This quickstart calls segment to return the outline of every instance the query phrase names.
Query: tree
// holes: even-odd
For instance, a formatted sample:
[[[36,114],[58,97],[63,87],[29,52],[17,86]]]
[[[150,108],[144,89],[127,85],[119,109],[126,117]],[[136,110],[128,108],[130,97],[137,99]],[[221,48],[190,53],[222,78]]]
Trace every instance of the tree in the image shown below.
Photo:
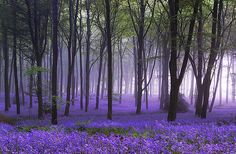
[[[91,27],[90,14],[90,10],[91,4],[90,0],[86,0],[86,12],[87,16],[86,20],[87,26],[87,31],[86,48],[86,67],[85,65],[86,69],[85,68],[86,72],[86,75],[85,73],[86,78],[85,93],[85,112],[89,111],[88,110],[89,101],[90,91],[90,47],[91,41],[90,43],[91,35]]]
[[[41,1],[37,0],[29,1],[30,0],[25,0],[25,3],[27,7],[28,23],[29,30],[30,32],[31,40],[33,48],[34,55],[33,56],[36,61],[37,68],[39,68],[39,71],[37,71],[37,88],[36,92],[38,100],[38,118],[41,119],[43,118],[43,106],[42,79],[42,72],[40,68],[42,68],[42,63],[43,55],[44,55],[47,43],[47,32],[48,32],[47,28],[48,26],[49,6],[47,1],[43,1],[42,3],[38,3]]]
[[[203,103],[201,113],[201,118],[206,118],[207,109],[209,104],[210,87],[211,83],[212,71],[214,67],[218,52],[217,52],[220,46],[221,40],[221,34],[222,30],[221,23],[221,18],[223,7],[223,0],[214,0],[212,16],[212,29],[211,44],[210,53],[207,70],[203,80],[203,89],[204,93],[203,98]]]
[[[13,13],[13,55],[14,61],[13,59],[14,67],[14,73],[15,93],[15,97],[17,109],[17,114],[20,114],[20,108],[19,91],[18,81],[17,66],[17,32],[16,34],[17,30],[16,28],[17,23],[15,22],[17,22],[16,15],[16,5],[17,1],[16,0],[12,0],[13,11],[12,15]]]
[[[170,121],[175,121],[176,117],[176,112],[178,100],[179,90],[181,84],[186,70],[189,57],[192,40],[194,30],[195,20],[198,12],[199,2],[201,1],[197,0],[195,1],[192,15],[190,20],[189,29],[189,30],[186,43],[184,47],[185,52],[182,66],[180,70],[180,74],[178,76],[177,74],[178,70],[177,69],[177,60],[178,54],[177,56],[178,46],[177,40],[178,38],[178,20],[179,4],[179,0],[168,0],[169,9],[170,27],[170,35],[171,41],[170,39],[171,47],[171,53],[169,65],[170,73],[171,77],[170,98],[169,108],[167,120]]]
[[[113,79],[112,72],[112,52],[111,37],[111,33],[110,22],[111,24],[110,17],[110,2],[109,0],[105,0],[106,16],[106,29],[107,45],[108,61],[107,65],[108,69],[107,71],[108,79],[108,109],[107,118],[111,120],[112,120],[112,94],[113,86],[112,83],[113,85],[112,77]]]
[[[136,113],[139,114],[141,113],[142,96],[143,88],[143,59],[144,41],[145,37],[151,25],[153,19],[154,13],[154,9],[156,4],[156,0],[154,0],[153,8],[151,8],[151,20],[145,31],[145,16],[146,8],[148,4],[148,2],[143,0],[140,0],[138,7],[138,14],[131,8],[131,4],[130,0],[128,0],[129,10],[132,21],[132,23],[138,39],[137,42],[138,42],[137,57],[137,84],[136,105],[137,103]]]
[[[168,36],[167,32],[164,34],[163,35],[162,52],[163,53],[162,56],[162,78],[161,91],[160,108],[160,109],[164,109],[168,103],[169,99],[168,91],[169,87],[168,74],[169,71],[168,70],[169,63],[168,65],[170,55],[168,47]]]
[[[82,0],[80,0],[80,8],[79,12],[80,16],[79,21],[79,53],[80,69],[80,107],[81,111],[83,108],[83,98],[84,94],[83,93],[83,67],[82,63],[83,65],[82,58],[82,27],[83,29],[82,24]]]
[[[53,124],[57,124],[57,71],[58,53],[58,0],[52,0],[52,34],[53,53],[53,58],[52,75],[52,118],[51,123]]]
[[[2,17],[1,21],[2,37],[2,46],[3,50],[4,64],[5,65],[4,68],[4,88],[5,92],[4,90],[5,96],[5,111],[8,111],[9,110],[10,98],[9,81],[9,55],[8,38],[8,30],[7,21],[5,17]],[[5,1],[3,1],[4,3],[5,5]]]

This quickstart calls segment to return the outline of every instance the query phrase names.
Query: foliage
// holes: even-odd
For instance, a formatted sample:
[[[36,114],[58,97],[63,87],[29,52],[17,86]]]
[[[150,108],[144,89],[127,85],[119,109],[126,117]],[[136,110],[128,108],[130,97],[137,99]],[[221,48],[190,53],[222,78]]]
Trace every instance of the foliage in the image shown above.
[[[52,129],[49,127],[41,126],[37,126],[33,125],[31,126],[20,126],[16,128],[21,132],[32,132],[34,130],[49,131]]]
[[[46,72],[49,70],[43,67],[33,66],[29,68],[28,68],[25,73],[27,75],[35,75],[39,72],[42,72],[40,73],[45,72]]]

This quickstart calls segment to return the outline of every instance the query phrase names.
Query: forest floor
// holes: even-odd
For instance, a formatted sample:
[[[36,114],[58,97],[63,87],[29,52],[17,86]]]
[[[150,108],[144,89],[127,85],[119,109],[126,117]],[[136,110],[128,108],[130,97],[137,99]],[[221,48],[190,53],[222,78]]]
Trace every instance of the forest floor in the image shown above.
[[[85,110],[80,110],[79,101],[79,97],[75,101],[75,105],[70,105],[70,113],[68,117],[64,116],[65,104],[59,102],[58,109],[58,121],[59,125],[69,126],[73,126],[76,122],[81,121],[89,121],[92,123],[102,123],[121,124],[129,122],[133,124],[142,122],[145,123],[152,123],[156,121],[166,121],[167,117],[167,112],[159,110],[159,101],[157,96],[151,97],[149,99],[148,105],[148,109],[146,109],[146,104],[144,101],[142,104],[142,113],[138,115],[136,113],[135,115],[136,109],[134,102],[134,98],[128,95],[124,96],[121,103],[119,103],[116,98],[113,102],[113,121],[107,120],[107,102],[105,98],[100,101],[99,109],[95,111],[95,96],[90,97],[90,102],[88,112],[83,111]],[[185,121],[200,122],[216,122],[220,120],[228,120],[232,119],[236,117],[236,103],[230,103],[219,106],[217,102],[212,112],[207,114],[207,118],[203,119],[197,118],[194,114],[194,108],[191,104],[188,112],[184,113],[177,113],[177,122]],[[27,104],[21,107],[21,114],[19,115],[16,114],[16,107],[14,103],[9,112],[4,112],[4,103],[0,104],[1,113],[5,115],[19,120],[17,124],[22,125],[26,125],[32,123],[40,125],[50,125],[50,114],[45,114],[43,120],[37,120],[37,103],[33,104],[33,108],[31,109],[27,106],[30,106]],[[1,103],[5,100],[0,99]],[[26,97],[26,103],[28,102]]]
[[[16,115],[15,105],[13,104],[9,112],[0,111],[0,114],[17,120],[14,126],[4,124],[0,124],[0,153],[62,153],[236,153],[236,104],[233,103],[215,107],[212,112],[207,114],[207,119],[201,119],[194,116],[194,108],[190,105],[190,111],[185,113],[178,113],[176,122],[166,123],[167,113],[158,109],[159,105],[157,97],[150,97],[148,110],[146,109],[145,102],[143,102],[142,109],[143,112],[139,115],[135,114],[134,98],[128,95],[123,97],[121,105],[118,101],[113,101],[113,120],[106,120],[107,108],[107,104],[105,99],[101,100],[99,110],[95,110],[95,97],[91,97],[88,112],[80,111],[78,99],[76,99],[75,106],[71,105],[70,115],[67,117],[63,116],[64,110],[64,104],[58,106],[58,126],[50,126],[50,114],[46,114],[43,120],[37,120],[37,104],[33,104],[35,108],[22,107],[20,116]],[[4,109],[4,103],[0,103],[0,109]]]

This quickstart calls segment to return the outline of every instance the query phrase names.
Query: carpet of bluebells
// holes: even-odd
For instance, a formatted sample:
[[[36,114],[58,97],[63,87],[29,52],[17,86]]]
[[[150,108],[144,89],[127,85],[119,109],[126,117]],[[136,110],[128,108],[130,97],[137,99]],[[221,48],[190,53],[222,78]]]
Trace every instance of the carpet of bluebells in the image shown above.
[[[71,153],[69,154],[78,153],[110,153],[114,154],[119,153],[196,153],[236,153],[236,125],[233,123],[213,123],[215,122],[207,123],[181,122],[170,123],[163,121],[156,121],[156,123],[143,125],[142,123],[134,125],[128,123],[119,125],[110,123],[90,123],[92,124],[79,122],[74,127],[56,126],[38,127],[40,126],[13,126],[5,124],[0,124],[0,153],[27,153],[31,154],[42,153]]]

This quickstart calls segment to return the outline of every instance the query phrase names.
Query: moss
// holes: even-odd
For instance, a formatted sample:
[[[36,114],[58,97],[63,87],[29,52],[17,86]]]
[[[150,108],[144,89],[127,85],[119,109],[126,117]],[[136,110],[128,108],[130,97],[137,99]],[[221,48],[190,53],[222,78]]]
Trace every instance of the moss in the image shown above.
[[[103,134],[109,136],[112,134],[119,135],[127,135],[129,132],[129,130],[122,128],[118,127],[114,127],[100,128],[90,128],[80,127],[79,126],[78,131],[84,131],[88,133],[89,135],[93,135],[98,133],[99,134]]]
[[[21,127],[17,127],[19,131],[24,132],[31,132],[33,130],[49,131],[52,130],[48,127],[36,126],[19,126]]]

